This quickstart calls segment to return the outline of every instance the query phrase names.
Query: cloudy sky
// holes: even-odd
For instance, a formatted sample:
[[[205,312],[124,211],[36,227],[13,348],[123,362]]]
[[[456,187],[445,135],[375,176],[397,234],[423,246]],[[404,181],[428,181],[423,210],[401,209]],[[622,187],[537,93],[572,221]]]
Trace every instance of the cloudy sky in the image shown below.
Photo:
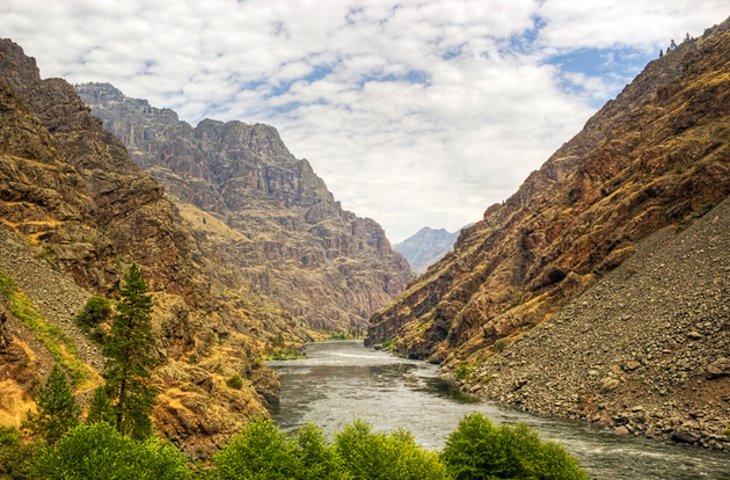
[[[392,241],[400,241],[425,225],[453,230],[480,218],[486,207],[505,198],[560,145],[574,135],[596,109],[619,92],[673,38],[680,41],[687,32],[695,36],[730,15],[726,0],[175,0],[2,0],[0,7],[0,36],[13,39],[38,60],[42,77],[61,76],[72,82],[109,81],[130,96],[148,99],[154,106],[172,108],[193,125],[204,117],[273,124],[295,157],[307,158],[345,208],[379,221]]]

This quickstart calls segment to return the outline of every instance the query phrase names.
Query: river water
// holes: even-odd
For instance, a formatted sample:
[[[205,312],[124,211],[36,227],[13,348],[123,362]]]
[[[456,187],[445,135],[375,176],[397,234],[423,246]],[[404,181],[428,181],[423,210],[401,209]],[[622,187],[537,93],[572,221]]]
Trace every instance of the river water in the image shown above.
[[[730,454],[640,439],[623,437],[579,423],[557,419],[532,416],[491,402],[481,402],[464,394],[437,375],[435,365],[394,357],[387,353],[365,349],[359,341],[339,341],[309,344],[306,357],[300,360],[269,363],[280,373],[282,386],[280,403],[272,408],[273,419],[284,429],[292,429],[306,422],[313,422],[330,434],[357,418],[369,421],[377,431],[390,431],[400,428],[407,428],[420,444],[431,449],[442,449],[447,434],[455,429],[460,419],[469,412],[480,411],[497,423],[526,422],[538,431],[543,438],[556,440],[577,456],[594,479],[625,480],[709,479],[730,480]]]

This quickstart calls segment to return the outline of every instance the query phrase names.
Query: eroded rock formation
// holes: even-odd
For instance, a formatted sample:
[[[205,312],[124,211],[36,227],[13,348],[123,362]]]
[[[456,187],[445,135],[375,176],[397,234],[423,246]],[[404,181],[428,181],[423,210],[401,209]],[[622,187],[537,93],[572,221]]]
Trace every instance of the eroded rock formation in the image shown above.
[[[209,214],[226,229],[234,233],[234,237],[216,242],[216,246],[257,291],[311,328],[333,330],[363,330],[371,314],[404,288],[410,277],[410,270],[403,258],[392,251],[381,227],[372,220],[360,218],[342,209],[306,160],[296,159],[287,149],[274,128],[267,125],[203,120],[195,127],[180,121],[173,110],[153,108],[146,100],[128,98],[110,84],[84,84],[76,87],[82,99],[91,106],[93,114],[102,120],[105,127],[124,142],[135,161],[160,181],[178,204],[190,204]]]

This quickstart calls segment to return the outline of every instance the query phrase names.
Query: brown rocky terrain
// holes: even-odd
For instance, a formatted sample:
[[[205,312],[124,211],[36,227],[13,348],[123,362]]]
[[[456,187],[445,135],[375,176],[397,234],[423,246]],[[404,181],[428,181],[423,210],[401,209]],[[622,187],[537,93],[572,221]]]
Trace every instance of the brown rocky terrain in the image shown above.
[[[53,361],[61,362],[75,376],[77,391],[81,396],[99,382],[99,349],[74,327],[71,319],[91,293],[112,297],[131,261],[141,265],[155,299],[154,322],[163,363],[155,372],[154,380],[160,392],[154,416],[158,430],[191,452],[215,446],[239,429],[248,416],[266,414],[265,402],[276,394],[277,377],[261,363],[259,356],[270,340],[299,341],[308,336],[291,316],[258,295],[228,262],[225,252],[217,252],[211,242],[230,233],[214,222],[205,223],[205,214],[191,207],[180,210],[165,196],[162,186],[135,165],[120,142],[102,128],[69,84],[60,79],[41,79],[35,61],[10,40],[0,39],[0,294],[0,311],[4,317],[0,355],[0,422],[17,425],[28,408],[33,408],[32,394]],[[244,378],[242,389],[230,388],[225,381],[236,374]],[[189,228],[193,218],[201,227]]]
[[[670,437],[681,442],[696,443],[717,448],[730,448],[730,319],[730,202],[730,197],[690,226],[666,227],[637,244],[636,253],[549,319],[500,347],[501,352],[484,359],[463,382],[471,391],[545,415],[557,415],[583,419],[613,428],[620,433],[632,433],[655,437]]]
[[[640,241],[663,229],[690,224],[730,195],[730,19],[647,65],[643,72],[614,100],[607,103],[575,137],[561,147],[538,171],[532,173],[511,198],[486,210],[483,220],[462,232],[452,252],[409,285],[404,293],[373,316],[367,343],[386,342],[401,354],[443,363],[473,384],[484,383],[492,372],[493,356],[539,324],[541,333],[570,302],[593,287],[634,254]],[[707,379],[707,360],[718,352],[714,348],[690,361],[694,349],[666,344],[643,315],[633,318],[637,329],[646,321],[646,336],[626,345],[619,330],[608,344],[580,344],[591,352],[597,382],[606,380],[606,389],[617,387],[612,396],[595,401],[605,409],[593,412],[591,406],[577,407],[575,402],[588,402],[600,395],[596,382],[587,383],[563,373],[578,355],[574,349],[564,349],[542,370],[545,387],[560,385],[552,399],[566,392],[579,397],[560,398],[567,408],[543,407],[536,394],[524,399],[508,398],[500,386],[491,393],[487,383],[483,393],[521,403],[524,408],[547,413],[578,415],[608,423],[628,423],[625,429],[663,435],[683,429],[693,433],[685,439],[696,440],[696,432],[704,428],[716,435],[728,417],[720,381]],[[625,409],[640,407],[627,392],[641,388],[634,378],[653,374],[646,365],[661,362],[664,355],[675,358],[674,374],[687,376],[655,380],[660,393],[663,388],[676,404],[676,410],[703,414],[704,401],[721,405],[708,414],[720,418],[711,422],[679,415],[678,420],[641,429],[625,415]],[[697,326],[702,336],[724,332],[729,300],[723,278],[719,290],[708,290],[708,295],[719,295],[719,300],[708,301]],[[625,315],[616,307],[576,328],[596,329]],[[510,379],[535,367],[536,355],[519,357],[524,364],[510,367]],[[650,321],[676,322],[678,330],[667,333],[676,338],[687,325],[674,315]],[[670,353],[654,356],[646,353],[654,341]],[[670,393],[684,386],[698,389],[699,395]],[[643,289],[640,303],[650,303],[657,293]],[[630,349],[613,356],[600,352],[615,346]],[[508,348],[512,355],[521,355],[521,343],[515,342]],[[560,331],[569,338],[580,333],[566,328]],[[720,442],[717,438],[705,437],[705,443]],[[693,279],[689,273],[674,280]],[[677,267],[696,268],[690,262]],[[725,273],[708,269],[707,275]],[[553,346],[541,344],[545,353]],[[653,414],[636,410],[637,416]]]
[[[172,199],[184,210],[190,210],[189,204],[205,213],[189,215],[188,220],[194,224],[213,220],[226,234],[210,240],[204,249],[208,255],[218,252],[256,291],[310,328],[322,330],[362,331],[372,314],[394,295],[401,292],[410,278],[410,270],[404,259],[392,250],[381,227],[372,220],[360,218],[340,207],[322,180],[313,171],[308,161],[296,159],[288,150],[273,127],[260,124],[251,125],[236,121],[225,123],[205,119],[195,127],[179,120],[173,110],[153,108],[146,100],[128,98],[110,84],[91,83],[76,86],[77,92],[107,129],[122,140],[136,162],[165,186]]]

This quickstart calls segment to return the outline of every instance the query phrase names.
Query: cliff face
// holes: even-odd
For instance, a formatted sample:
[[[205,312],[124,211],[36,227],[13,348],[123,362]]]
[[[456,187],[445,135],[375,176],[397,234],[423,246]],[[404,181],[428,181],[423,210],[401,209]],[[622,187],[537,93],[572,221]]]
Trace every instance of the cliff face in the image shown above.
[[[226,248],[227,258],[256,290],[312,328],[334,330],[350,330],[363,328],[371,314],[404,288],[410,277],[410,270],[402,257],[392,251],[381,227],[371,220],[359,218],[342,209],[306,160],[297,160],[285,147],[274,128],[266,125],[203,120],[195,128],[179,120],[173,110],[152,108],[147,101],[128,98],[110,84],[84,84],[76,87],[79,94],[107,129],[122,140],[137,163],[163,183],[176,202],[190,204],[207,213],[237,236]]]
[[[689,224],[730,194],[730,21],[726,21],[699,39],[688,41],[652,63],[614,100],[607,103],[572,140],[565,144],[504,203],[487,208],[483,220],[462,232],[452,252],[409,285],[405,293],[372,316],[368,343],[394,339],[395,348],[402,354],[444,362],[448,368],[462,363],[475,368],[515,338],[548,320],[565,305],[633,255],[638,241],[667,226]],[[707,321],[720,321],[720,312],[707,312]],[[558,373],[547,373],[544,381],[549,383]]]
[[[164,364],[155,371],[154,381],[160,391],[154,415],[157,429],[190,450],[210,447],[238,429],[249,415],[265,414],[264,403],[276,390],[276,376],[255,360],[269,339],[279,337],[291,341],[306,338],[306,334],[287,313],[254,293],[246,280],[230,267],[225,251],[217,251],[214,244],[231,233],[214,222],[202,223],[205,213],[190,207],[181,211],[167,199],[160,184],[134,164],[119,141],[103,129],[69,84],[60,79],[40,79],[36,63],[11,41],[0,38],[0,285],[0,313],[5,317],[0,385],[3,397],[15,399],[0,405],[0,423],[16,423],[33,403],[30,394],[54,360],[77,365],[86,380],[76,386],[83,395],[97,384],[101,362],[98,348],[73,326],[72,318],[92,292],[111,296],[131,261],[141,265],[155,297],[154,323]],[[234,374],[244,377],[244,389],[227,388],[226,379]],[[27,321],[30,311],[37,321]]]
[[[394,250],[402,254],[408,262],[414,272],[421,274],[425,273],[428,267],[452,250],[454,243],[458,237],[458,232],[449,232],[444,229],[433,229],[428,227],[424,227],[415,234],[400,243],[393,246]]]

